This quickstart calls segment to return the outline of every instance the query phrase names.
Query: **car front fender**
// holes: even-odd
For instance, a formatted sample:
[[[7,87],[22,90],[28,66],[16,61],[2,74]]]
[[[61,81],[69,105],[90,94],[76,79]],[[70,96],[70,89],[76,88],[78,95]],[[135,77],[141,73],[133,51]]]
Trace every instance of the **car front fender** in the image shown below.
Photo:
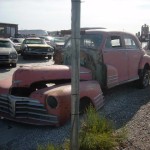
[[[52,115],[58,116],[60,124],[64,124],[70,117],[71,111],[71,85],[70,83],[68,84],[54,85],[54,86],[46,88],[34,92],[29,96],[32,98],[36,99],[40,99],[41,103],[45,104],[45,106],[49,114]],[[80,100],[84,98],[86,98],[90,99],[91,104],[96,108],[96,110],[100,109],[103,105],[104,101],[103,94],[100,87],[99,83],[96,81],[81,81],[80,84]],[[52,107],[49,105],[50,101],[48,103],[48,100],[49,98],[54,100],[55,98],[55,107]]]

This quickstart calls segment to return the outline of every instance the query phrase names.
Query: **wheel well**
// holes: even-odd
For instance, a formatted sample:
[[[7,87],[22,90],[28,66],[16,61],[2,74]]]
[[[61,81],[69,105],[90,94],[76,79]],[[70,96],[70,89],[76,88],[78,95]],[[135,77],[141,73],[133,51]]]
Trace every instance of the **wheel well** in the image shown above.
[[[94,106],[90,98],[88,97],[82,97],[80,100],[79,112],[82,113],[84,113],[86,110],[90,105],[93,106]]]
[[[144,69],[150,70],[150,67],[148,63],[146,63],[144,67]]]

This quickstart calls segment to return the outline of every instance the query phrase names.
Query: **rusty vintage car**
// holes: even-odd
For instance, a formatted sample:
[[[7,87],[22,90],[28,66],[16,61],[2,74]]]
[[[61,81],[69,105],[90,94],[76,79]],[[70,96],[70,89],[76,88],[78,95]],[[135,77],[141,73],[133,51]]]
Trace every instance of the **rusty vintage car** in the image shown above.
[[[54,48],[52,46],[48,45],[44,39],[42,39],[35,37],[27,37],[29,38],[25,38],[22,43],[20,48],[21,54],[23,57],[23,59],[27,59],[30,56],[38,57],[36,56],[44,57],[48,57],[46,58],[51,59],[53,55],[54,51]]]
[[[50,125],[59,126],[64,124],[70,118],[71,108],[71,44],[71,37],[66,43],[64,49],[57,52],[54,56],[55,65],[46,66],[24,66],[19,68],[14,72],[13,76],[0,82],[0,116],[12,120],[20,122],[41,125]],[[141,47],[140,43],[136,37],[130,33],[99,30],[87,30],[81,33],[81,39],[80,43],[81,47],[80,56],[80,104],[79,111],[82,112],[91,104],[98,110],[104,105],[103,90],[128,82],[137,80],[140,87],[145,88],[149,85],[150,58]]]

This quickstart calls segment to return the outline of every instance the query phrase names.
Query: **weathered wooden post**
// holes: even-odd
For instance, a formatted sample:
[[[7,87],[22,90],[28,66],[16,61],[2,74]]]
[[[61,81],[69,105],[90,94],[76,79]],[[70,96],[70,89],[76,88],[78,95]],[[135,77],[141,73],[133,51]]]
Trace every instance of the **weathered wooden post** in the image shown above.
[[[72,2],[72,19],[71,30],[71,34],[72,42],[71,40],[72,46],[72,80],[71,84],[72,83],[71,104],[71,150],[78,150],[79,148],[79,142],[78,144],[79,136],[79,100],[79,89],[80,71],[80,0],[71,0]]]

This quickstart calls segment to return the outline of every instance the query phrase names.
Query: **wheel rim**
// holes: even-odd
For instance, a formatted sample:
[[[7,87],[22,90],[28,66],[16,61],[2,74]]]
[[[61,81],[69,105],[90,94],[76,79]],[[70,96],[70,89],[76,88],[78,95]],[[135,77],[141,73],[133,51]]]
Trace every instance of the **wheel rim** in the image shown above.
[[[149,85],[149,75],[150,74],[146,73],[143,78],[143,84],[145,87]]]

